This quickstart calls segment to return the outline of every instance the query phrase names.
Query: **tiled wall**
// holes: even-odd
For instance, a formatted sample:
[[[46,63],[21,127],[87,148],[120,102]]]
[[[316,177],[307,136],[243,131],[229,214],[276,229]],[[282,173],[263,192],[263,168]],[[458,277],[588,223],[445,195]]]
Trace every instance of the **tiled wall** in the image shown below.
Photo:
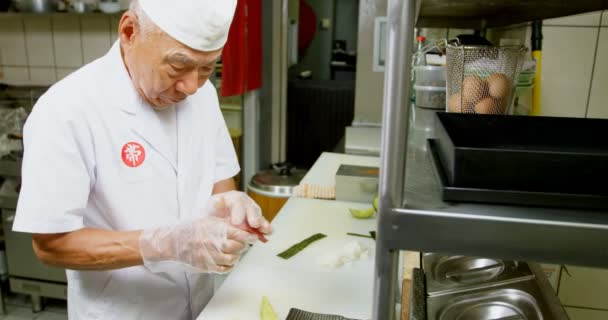
[[[541,77],[542,84],[541,107],[543,115],[598,118],[608,118],[608,50],[608,11],[598,11],[590,13],[566,17],[544,20],[543,25],[542,68]],[[491,40],[497,42],[499,38],[511,38],[520,39],[529,46],[530,33],[530,26],[524,25],[494,30],[489,33]]]
[[[90,14],[21,15],[15,14],[0,15],[0,82],[23,84],[51,84],[64,77],[81,66],[105,54],[116,39],[116,32],[120,15]]]
[[[120,14],[110,14],[93,13],[89,14],[64,14],[42,15],[28,14],[24,15],[14,14],[0,14],[0,82],[18,85],[50,85],[63,78],[80,67],[104,55],[116,40]],[[242,128],[240,97],[235,98],[220,98],[223,113],[228,126],[232,128]]]

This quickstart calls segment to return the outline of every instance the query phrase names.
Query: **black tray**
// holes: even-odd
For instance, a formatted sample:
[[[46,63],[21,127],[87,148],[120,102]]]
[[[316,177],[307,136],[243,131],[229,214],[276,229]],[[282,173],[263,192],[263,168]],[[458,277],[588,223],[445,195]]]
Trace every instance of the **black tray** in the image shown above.
[[[608,120],[567,118],[486,115],[445,113],[437,113],[435,134],[438,139],[438,150],[449,184],[456,187],[506,190],[517,190],[554,193],[587,194],[608,196]]]
[[[438,148],[437,141],[433,139],[428,139],[428,152],[441,188],[443,201],[470,202],[474,202],[498,204],[533,206],[590,209],[608,209],[608,196],[584,194],[574,194],[524,191],[458,187],[450,185],[444,170]]]

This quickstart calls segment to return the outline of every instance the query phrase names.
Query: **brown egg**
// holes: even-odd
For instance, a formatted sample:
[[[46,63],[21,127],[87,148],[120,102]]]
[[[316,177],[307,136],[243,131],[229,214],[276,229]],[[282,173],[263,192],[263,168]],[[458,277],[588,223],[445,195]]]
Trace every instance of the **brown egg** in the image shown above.
[[[450,112],[459,113],[462,111],[461,106],[461,97],[460,93],[454,93],[456,94],[452,94],[448,101],[448,111]]]
[[[506,75],[502,73],[494,73],[486,79],[489,89],[489,94],[493,97],[497,99],[504,99],[510,94],[512,86],[512,80]]]
[[[491,97],[487,97],[482,100],[475,105],[474,109],[476,113],[481,114],[504,114],[503,105],[502,100],[495,99]]]
[[[465,106],[470,105],[474,105],[489,95],[488,90],[488,84],[485,80],[478,76],[474,75],[471,75],[464,78],[462,85],[462,101]]]

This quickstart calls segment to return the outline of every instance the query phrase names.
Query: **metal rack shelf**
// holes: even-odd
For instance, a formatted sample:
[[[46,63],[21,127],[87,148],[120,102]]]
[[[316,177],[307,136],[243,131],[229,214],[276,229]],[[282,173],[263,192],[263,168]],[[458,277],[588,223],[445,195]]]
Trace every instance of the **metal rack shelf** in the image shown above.
[[[586,12],[608,8],[608,0],[516,0],[494,1],[459,0],[388,0],[387,42],[381,152],[380,198],[376,247],[373,319],[379,320],[394,319],[398,268],[398,250],[408,250],[470,255],[481,255],[500,258],[599,266],[608,266],[608,251],[604,244],[608,242],[608,213],[560,209],[470,204],[449,204],[441,201],[438,186],[425,151],[409,141],[420,141],[414,129],[409,137],[409,78],[414,26],[440,26],[483,28],[508,25],[533,20]]]
[[[422,0],[418,22],[418,27],[441,27],[472,28],[477,29],[487,27],[495,27],[570,15],[605,9],[608,5],[608,0],[580,0],[574,1],[552,0],[512,0],[490,1],[468,0]]]

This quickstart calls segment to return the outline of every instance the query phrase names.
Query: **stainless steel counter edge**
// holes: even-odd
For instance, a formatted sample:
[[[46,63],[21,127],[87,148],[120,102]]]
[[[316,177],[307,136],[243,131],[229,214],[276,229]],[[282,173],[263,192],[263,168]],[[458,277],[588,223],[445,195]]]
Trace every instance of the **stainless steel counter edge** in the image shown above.
[[[536,279],[536,282],[539,287],[546,305],[549,309],[551,313],[552,317],[549,319],[558,320],[569,320],[569,318],[559,299],[555,293],[555,291],[547,279],[547,278],[541,267],[536,263],[528,263],[529,267],[535,275]]]

